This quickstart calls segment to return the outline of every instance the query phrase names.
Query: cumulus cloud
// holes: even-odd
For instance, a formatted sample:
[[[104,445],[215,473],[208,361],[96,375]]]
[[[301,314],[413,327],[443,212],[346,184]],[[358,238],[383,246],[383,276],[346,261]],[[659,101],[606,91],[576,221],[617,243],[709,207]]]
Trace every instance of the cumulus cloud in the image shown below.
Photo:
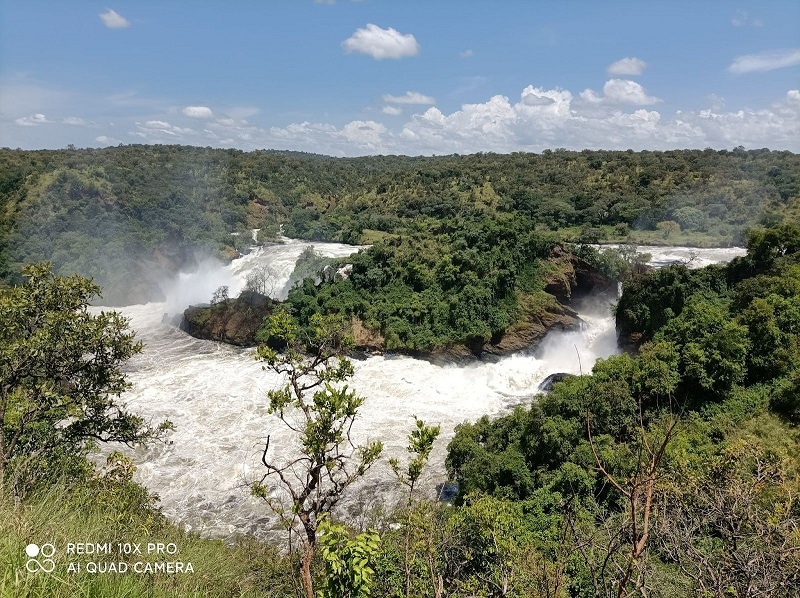
[[[719,147],[776,147],[792,149],[800,147],[800,110],[789,105],[795,94],[789,93],[785,101],[765,110],[728,112],[710,109],[666,116],[657,111],[641,108],[628,112],[620,108],[599,111],[581,101],[576,102],[568,90],[547,90],[529,86],[522,92],[519,102],[513,103],[503,96],[495,96],[481,104],[467,104],[449,115],[433,107],[406,124],[399,138],[406,145],[402,153],[465,153],[479,151],[538,151],[550,147],[565,147],[571,149],[661,149]],[[409,151],[408,146],[418,148],[415,152]]]
[[[367,54],[377,60],[388,59],[397,59],[417,55],[421,48],[412,34],[402,34],[393,28],[383,29],[371,23],[364,28],[357,29],[350,38],[341,43],[343,48],[347,53],[358,53]]]
[[[214,115],[211,109],[205,106],[187,106],[181,111],[184,115],[191,118],[206,119],[212,118]]]
[[[467,58],[471,57],[475,54],[474,53],[471,49],[469,49],[459,52],[459,56],[463,58]]]
[[[643,60],[633,57],[627,57],[610,64],[607,70],[609,75],[624,76],[630,76],[641,75],[647,65]]]
[[[610,84],[604,88],[598,104],[587,101],[585,92],[577,96],[565,89],[549,89],[530,85],[524,88],[516,99],[497,94],[483,102],[464,104],[457,110],[444,111],[434,106],[426,106],[402,104],[386,104],[382,110],[386,123],[375,120],[354,120],[340,127],[327,123],[299,122],[280,127],[262,128],[241,118],[216,117],[203,121],[203,129],[195,130],[175,126],[164,117],[138,123],[134,137],[152,143],[175,143],[237,147],[243,149],[269,148],[315,152],[336,156],[379,154],[419,155],[484,152],[541,151],[545,148],[654,150],[709,147],[728,148],[742,145],[749,148],[767,147],[800,151],[800,89],[789,90],[772,104],[757,110],[728,110],[724,103],[711,97],[707,109],[669,114],[632,101],[650,97],[635,86]],[[402,110],[410,114],[406,117],[396,114]]]
[[[521,103],[526,106],[548,106],[556,103],[556,99],[548,95],[546,91],[535,88],[529,85],[521,94]]]
[[[785,89],[776,100],[753,109],[732,108],[717,96],[708,96],[704,110],[665,112],[645,103],[654,100],[636,83],[610,81],[602,90],[574,93],[569,90],[528,85],[515,97],[484,95],[485,101],[465,104],[452,110],[426,104],[383,102],[371,118],[336,125],[322,122],[298,122],[271,127],[260,126],[244,118],[255,110],[225,108],[225,114],[215,111],[211,117],[189,121],[180,107],[176,110],[148,110],[149,117],[136,121],[133,117],[115,116],[116,127],[106,120],[60,116],[81,113],[72,108],[51,109],[32,107],[11,114],[32,114],[15,120],[10,116],[0,131],[5,144],[25,146],[43,132],[63,146],[69,143],[103,146],[124,143],[161,143],[240,148],[246,150],[270,148],[313,152],[336,156],[353,156],[373,154],[395,154],[416,155],[485,152],[541,151],[547,148],[656,150],[690,148],[768,147],[800,152],[800,88]],[[82,122],[91,127],[102,126],[105,134],[95,137],[100,131],[74,126]],[[177,118],[199,124],[192,128],[176,125]],[[423,94],[411,91],[397,97],[406,99]]]
[[[386,94],[383,97],[383,101],[387,103],[423,105],[433,105],[437,103],[434,98],[425,95],[418,92],[407,91],[403,96],[397,96]]]
[[[108,8],[105,12],[98,14],[105,26],[112,29],[125,28],[130,27],[130,22],[124,17],[112,9]]]
[[[29,116],[17,118],[15,121],[16,124],[20,126],[36,126],[42,124],[54,122],[47,119],[45,115],[41,113],[37,113]]]
[[[380,150],[382,146],[382,139],[387,130],[383,124],[373,121],[353,121],[343,127],[341,134],[344,138],[362,148],[372,150]]]
[[[792,49],[788,49],[769,51],[737,57],[728,68],[729,72],[736,74],[755,72],[771,71],[776,69],[800,65],[800,49],[796,48]]]
[[[643,88],[640,84],[633,81],[620,79],[609,79],[604,85],[602,96],[590,89],[583,90],[580,95],[581,99],[590,104],[617,104],[638,105],[642,106],[655,104],[661,101],[659,98],[648,96]]]

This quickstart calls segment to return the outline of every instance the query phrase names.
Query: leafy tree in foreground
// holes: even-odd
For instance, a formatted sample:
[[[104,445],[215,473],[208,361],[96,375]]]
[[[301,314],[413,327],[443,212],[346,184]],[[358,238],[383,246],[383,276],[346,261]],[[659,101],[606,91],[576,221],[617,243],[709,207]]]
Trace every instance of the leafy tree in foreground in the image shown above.
[[[133,444],[158,436],[171,427],[168,421],[154,428],[147,425],[142,418],[128,412],[119,401],[120,394],[129,387],[120,365],[142,350],[124,317],[115,312],[89,313],[90,300],[99,295],[100,288],[80,276],[63,277],[54,275],[50,263],[26,266],[22,271],[24,283],[0,291],[0,420],[2,427],[0,438],[0,491],[10,481],[18,493],[50,473],[61,474],[65,463],[74,463],[88,452],[96,441],[114,441]]]
[[[363,476],[380,455],[383,444],[375,441],[359,446],[351,439],[351,428],[364,400],[343,383],[353,375],[353,364],[342,355],[350,342],[343,319],[316,315],[311,318],[310,325],[301,332],[288,312],[282,311],[271,316],[267,324],[269,344],[285,349],[279,353],[268,345],[259,347],[258,357],[269,365],[270,369],[283,376],[286,382],[282,388],[269,391],[269,412],[278,416],[283,423],[298,436],[299,456],[281,463],[268,457],[270,442],[268,436],[261,460],[267,470],[261,480],[252,484],[252,493],[264,499],[275,513],[279,515],[291,533],[298,519],[303,529],[302,541],[304,549],[301,564],[301,579],[307,598],[315,598],[310,568],[316,550],[320,518],[331,511],[351,484]],[[281,497],[265,484],[270,477],[276,478],[280,488],[289,495],[290,508],[286,509]]]
[[[380,536],[376,530],[368,530],[351,539],[349,531],[344,525],[331,521],[325,516],[319,523],[321,551],[325,565],[325,590],[317,594],[323,598],[370,598],[375,570],[371,565],[379,554]]]
[[[416,428],[409,435],[409,444],[406,451],[414,456],[409,462],[405,473],[401,468],[399,460],[395,458],[389,460],[390,465],[399,482],[408,488],[408,497],[406,507],[407,512],[404,533],[404,562],[406,581],[406,597],[411,596],[411,557],[412,503],[414,489],[430,456],[434,443],[440,434],[440,426],[426,426],[424,421],[414,416]]]

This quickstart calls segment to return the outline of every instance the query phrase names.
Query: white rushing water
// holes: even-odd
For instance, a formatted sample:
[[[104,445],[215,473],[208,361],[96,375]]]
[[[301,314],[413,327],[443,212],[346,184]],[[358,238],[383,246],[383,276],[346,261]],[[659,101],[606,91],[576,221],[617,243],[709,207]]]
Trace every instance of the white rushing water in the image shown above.
[[[259,478],[264,471],[259,461],[266,437],[271,434],[271,454],[293,454],[292,437],[281,422],[267,413],[267,391],[280,385],[280,380],[254,359],[254,351],[192,338],[163,319],[165,313],[179,313],[190,303],[206,302],[219,285],[229,285],[232,297],[242,289],[247,272],[264,263],[286,281],[300,253],[309,243],[287,240],[286,244],[260,248],[226,266],[211,262],[203,263],[195,274],[180,274],[166,302],[120,308],[146,348],[126,366],[133,387],[123,398],[132,411],[156,422],[168,419],[177,427],[167,443],[137,450],[138,480],[160,496],[165,514],[178,523],[207,535],[224,536],[247,532],[263,537],[277,529],[264,502],[250,497],[245,483]],[[407,458],[405,447],[415,414],[430,424],[440,424],[442,432],[434,450],[423,488],[433,498],[435,485],[445,481],[444,460],[447,445],[459,423],[505,412],[517,404],[530,402],[540,382],[552,372],[588,373],[596,359],[617,353],[615,330],[608,303],[579,311],[586,324],[580,332],[551,332],[533,354],[520,353],[491,362],[441,366],[397,355],[373,356],[355,363],[355,376],[350,385],[366,398],[353,430],[356,442],[377,438],[384,442],[384,457],[341,508],[352,516],[371,507],[391,504],[398,491],[386,464],[387,457]],[[698,252],[693,265],[729,260],[743,250],[690,250],[683,248],[639,248],[652,254],[654,263],[690,257],[688,251]],[[348,256],[359,248],[334,243],[313,243],[315,250],[327,256]]]

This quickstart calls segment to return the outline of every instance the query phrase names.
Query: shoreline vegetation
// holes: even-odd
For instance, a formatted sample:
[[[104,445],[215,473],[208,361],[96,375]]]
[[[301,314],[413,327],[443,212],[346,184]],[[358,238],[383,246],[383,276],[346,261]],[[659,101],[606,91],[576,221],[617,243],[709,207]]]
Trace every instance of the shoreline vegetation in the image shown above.
[[[103,150],[0,151],[0,317],[0,355],[3,482],[0,486],[0,596],[291,596],[416,598],[640,596],[794,596],[800,578],[800,156],[766,150],[641,152],[555,151],[533,154],[337,159],[305,154],[156,146],[128,146]],[[126,384],[122,362],[139,349],[122,318],[86,311],[97,287],[73,273],[93,276],[112,301],[150,298],[161,277],[192,265],[199,252],[231,258],[246,247],[258,227],[257,243],[278,235],[372,245],[337,265],[352,264],[347,276],[316,276],[320,262],[312,251],[303,258],[310,268],[255,332],[263,360],[287,375],[287,388],[269,391],[269,408],[296,433],[310,467],[291,503],[282,504],[272,474],[290,492],[302,460],[285,463],[279,447],[264,446],[265,476],[250,488],[291,528],[302,523],[303,539],[286,550],[250,538],[208,539],[183,532],[160,515],[157,497],[134,481],[134,463],[116,452],[101,469],[86,459],[98,440],[169,441],[170,421],[151,429],[133,414],[113,409]],[[357,390],[341,385],[353,372],[344,355],[354,321],[388,350],[424,352],[458,345],[477,355],[515,329],[579,298],[581,291],[624,279],[615,313],[617,331],[628,352],[598,361],[590,374],[566,377],[534,401],[508,413],[458,425],[447,449],[446,468],[458,492],[450,504],[425,500],[413,491],[439,429],[417,419],[409,437],[408,459],[390,464],[406,494],[400,504],[347,521],[337,520],[338,483],[364,474],[379,452],[342,452],[359,421]],[[637,232],[684,244],[689,233],[746,246],[747,255],[723,264],[693,270],[681,264],[650,271],[633,251],[599,252],[586,245],[635,236]],[[149,559],[123,551],[102,558],[64,553],[68,542],[175,546],[172,555],[156,555],[149,575],[87,572],[89,560],[127,564]],[[44,546],[55,546],[54,571],[30,569],[49,566]],[[218,292],[213,308],[226,309],[235,301]],[[20,264],[45,260],[54,265],[31,266],[21,273]]]

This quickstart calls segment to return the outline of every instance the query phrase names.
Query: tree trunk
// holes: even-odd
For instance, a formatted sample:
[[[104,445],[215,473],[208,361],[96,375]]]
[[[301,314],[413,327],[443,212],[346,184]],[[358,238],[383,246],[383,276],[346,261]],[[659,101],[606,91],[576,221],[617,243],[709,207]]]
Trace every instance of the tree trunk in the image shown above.
[[[306,545],[304,553],[301,562],[301,581],[306,594],[306,598],[315,598],[313,586],[313,581],[310,570],[315,550],[315,544],[308,542]]]

